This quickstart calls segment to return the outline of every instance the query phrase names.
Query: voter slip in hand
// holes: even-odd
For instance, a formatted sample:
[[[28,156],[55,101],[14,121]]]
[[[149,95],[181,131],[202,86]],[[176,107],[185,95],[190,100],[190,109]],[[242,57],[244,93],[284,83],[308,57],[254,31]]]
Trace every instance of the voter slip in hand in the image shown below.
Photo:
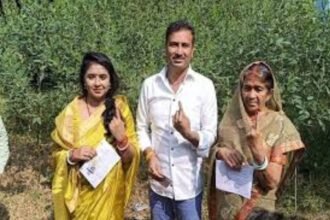
[[[254,170],[252,166],[248,165],[246,165],[242,166],[240,170],[235,170],[227,166],[224,161],[220,160],[216,160],[216,188],[217,188],[224,191],[234,193],[242,196],[250,200],[251,196],[253,177],[253,172]]]
[[[98,186],[110,171],[116,164],[120,159],[120,157],[112,146],[104,139],[99,143],[99,144],[96,149],[97,154],[94,158],[89,161],[85,162],[80,169],[80,171],[90,184],[95,188]]]

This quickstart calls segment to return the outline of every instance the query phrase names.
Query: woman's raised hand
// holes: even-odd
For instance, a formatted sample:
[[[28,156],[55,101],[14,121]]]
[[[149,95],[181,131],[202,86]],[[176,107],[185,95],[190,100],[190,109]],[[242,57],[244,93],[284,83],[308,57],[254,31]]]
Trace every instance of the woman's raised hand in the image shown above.
[[[111,133],[117,141],[121,141],[125,139],[126,135],[125,125],[122,119],[121,113],[120,112],[117,106],[116,107],[115,114],[113,118],[109,124],[109,129],[111,132]]]
[[[261,132],[259,131],[258,127],[258,123],[259,117],[257,116],[253,122],[251,124],[251,129],[249,133],[247,134],[246,138],[248,146],[250,149],[254,158],[254,160],[259,164],[264,162],[262,161],[264,161],[268,154],[268,150],[264,142],[264,139]]]

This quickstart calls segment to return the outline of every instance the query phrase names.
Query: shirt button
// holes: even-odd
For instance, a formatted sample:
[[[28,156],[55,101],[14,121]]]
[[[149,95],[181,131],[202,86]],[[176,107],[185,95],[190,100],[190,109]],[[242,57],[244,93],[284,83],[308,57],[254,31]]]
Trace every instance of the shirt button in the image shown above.
[[[174,149],[172,146],[171,150],[173,151]]]
[[[175,99],[171,100],[174,102],[177,100]]]
[[[174,132],[172,131],[169,133],[173,135]]]
[[[172,164],[172,167],[174,167],[174,164]]]

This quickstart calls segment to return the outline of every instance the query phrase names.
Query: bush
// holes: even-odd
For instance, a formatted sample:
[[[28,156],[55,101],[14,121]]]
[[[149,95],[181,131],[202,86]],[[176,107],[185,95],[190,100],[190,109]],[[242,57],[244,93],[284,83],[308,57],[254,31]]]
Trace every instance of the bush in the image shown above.
[[[55,116],[75,95],[79,94],[78,71],[82,56],[87,51],[101,51],[109,55],[120,75],[122,84],[121,91],[128,96],[133,110],[135,109],[141,83],[144,78],[159,71],[164,64],[164,31],[169,22],[183,18],[190,20],[196,28],[197,49],[193,63],[194,68],[209,77],[214,81],[217,90],[220,118],[236,84],[239,73],[245,65],[255,60],[264,59],[270,64],[277,76],[281,87],[285,111],[299,129],[308,149],[302,169],[303,173],[321,172],[327,175],[330,167],[328,146],[330,129],[330,73],[329,16],[319,15],[315,9],[313,0],[290,0],[286,1],[258,0],[225,0],[216,2],[209,0],[197,1],[156,1],[151,0],[121,1],[90,0],[82,1],[40,1],[26,0],[19,11],[14,4],[8,1],[3,5],[5,14],[0,17],[0,35],[2,46],[0,50],[0,87],[1,107],[8,130],[12,133],[32,136],[41,141],[48,140]]]

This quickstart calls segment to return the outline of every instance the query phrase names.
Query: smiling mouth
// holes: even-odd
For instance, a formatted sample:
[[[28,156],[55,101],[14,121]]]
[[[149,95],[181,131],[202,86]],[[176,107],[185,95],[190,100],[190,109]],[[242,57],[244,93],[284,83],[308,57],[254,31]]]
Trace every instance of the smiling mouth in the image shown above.
[[[175,59],[174,58],[173,63],[178,64],[184,63],[184,59]]]
[[[103,91],[101,90],[92,90],[96,93],[101,93]]]
[[[256,102],[248,102],[247,105],[253,107],[258,106],[258,103]]]

